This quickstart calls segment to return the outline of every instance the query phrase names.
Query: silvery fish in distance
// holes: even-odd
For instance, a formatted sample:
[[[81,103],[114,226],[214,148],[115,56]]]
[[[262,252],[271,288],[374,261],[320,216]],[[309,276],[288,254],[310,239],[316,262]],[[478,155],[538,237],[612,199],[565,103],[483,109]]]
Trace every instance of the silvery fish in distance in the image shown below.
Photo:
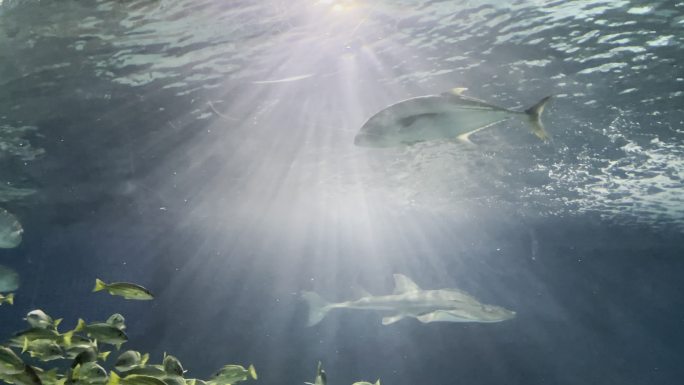
[[[19,286],[19,276],[16,271],[2,265],[0,265],[0,293],[11,292],[16,290]]]
[[[367,294],[357,300],[334,303],[329,303],[314,292],[304,292],[303,297],[309,304],[309,314],[308,325],[312,326],[320,322],[330,310],[340,308],[381,311],[391,313],[382,319],[382,325],[389,325],[407,317],[417,318],[421,323],[440,322],[498,322],[510,319],[515,316],[515,312],[498,306],[483,304],[465,292],[455,289],[424,290],[406,276],[394,273],[395,287],[393,294],[381,296],[374,296]]]
[[[0,248],[12,248],[16,247],[21,243],[22,239],[23,228],[15,216],[4,209],[0,208]]]
[[[462,95],[464,88],[458,88],[438,95],[431,95],[412,98],[394,104],[378,112],[365,122],[353,141],[357,146],[368,147],[392,147],[439,139],[458,139],[468,142],[468,136],[480,130],[514,117],[519,117],[527,122],[536,136],[545,141],[550,139],[540,119],[545,105],[552,96],[548,96],[524,111],[516,111],[492,105],[480,100]]]

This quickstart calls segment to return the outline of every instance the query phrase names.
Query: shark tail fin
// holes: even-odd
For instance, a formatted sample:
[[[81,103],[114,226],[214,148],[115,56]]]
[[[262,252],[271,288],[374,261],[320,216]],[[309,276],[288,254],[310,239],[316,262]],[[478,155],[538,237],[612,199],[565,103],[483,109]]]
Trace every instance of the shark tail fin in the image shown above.
[[[309,311],[308,326],[313,326],[319,323],[327,314],[330,309],[331,309],[328,302],[315,292],[306,291],[302,293],[302,297],[307,303],[309,307]]]
[[[532,132],[543,141],[548,141],[550,137],[545,129],[543,124],[541,120],[541,115],[547,102],[551,99],[552,96],[547,96],[542,99],[537,103],[524,111],[527,115],[531,126]]]

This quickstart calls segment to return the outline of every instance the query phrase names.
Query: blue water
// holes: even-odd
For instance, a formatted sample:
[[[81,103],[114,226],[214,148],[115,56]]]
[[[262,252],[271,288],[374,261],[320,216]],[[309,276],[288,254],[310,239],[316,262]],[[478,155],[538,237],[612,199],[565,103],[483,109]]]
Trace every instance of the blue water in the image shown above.
[[[684,209],[684,3],[620,1],[264,1],[154,0],[126,1],[5,1],[0,4],[0,206],[17,215],[26,232],[20,247],[0,250],[0,263],[18,271],[22,280],[14,306],[0,306],[1,339],[24,327],[23,315],[36,307],[64,320],[64,330],[74,327],[77,319],[104,320],[114,311],[126,315],[130,342],[124,347],[149,352],[155,362],[167,351],[180,359],[191,377],[205,378],[226,363],[255,364],[261,385],[312,382],[317,361],[322,360],[330,385],[380,378],[383,384],[677,384],[683,375]],[[355,147],[352,140],[365,120],[383,107],[409,97],[440,93],[455,87],[468,87],[467,94],[507,108],[527,108],[546,95],[555,95],[542,116],[553,141],[542,143],[521,123],[505,123],[472,135],[473,147],[449,140],[383,150]],[[412,318],[383,327],[376,312],[334,311],[317,326],[306,327],[307,310],[298,293],[310,289],[333,301],[349,300],[360,286],[377,295],[392,292],[392,273],[404,273],[426,289],[457,287],[485,302],[517,311],[515,319],[493,324],[420,323]],[[133,302],[91,291],[96,277],[109,281],[133,281],[157,294],[153,302]]]

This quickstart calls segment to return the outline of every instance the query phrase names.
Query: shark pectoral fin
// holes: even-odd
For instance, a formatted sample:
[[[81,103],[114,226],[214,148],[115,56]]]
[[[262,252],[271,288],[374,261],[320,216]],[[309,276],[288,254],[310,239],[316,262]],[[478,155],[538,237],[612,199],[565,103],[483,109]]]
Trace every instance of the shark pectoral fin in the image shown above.
[[[309,309],[309,313],[308,326],[312,326],[318,324],[327,314],[332,308],[329,303],[322,298],[316,293],[306,291],[302,293],[302,298],[308,303]]]
[[[438,321],[440,311],[437,311],[433,312],[420,315],[416,317],[421,323],[428,323]]]
[[[416,317],[419,321],[423,323],[438,322],[468,322],[469,320],[459,315],[457,311],[441,310],[436,311],[432,312],[420,315],[421,316]]]
[[[399,321],[400,320],[406,317],[405,316],[405,315],[400,314],[400,315],[391,316],[387,317],[383,317],[382,322],[383,325],[389,325]]]
[[[409,278],[404,275],[400,274],[394,274],[395,285],[394,294],[399,294],[407,292],[417,291],[421,290],[419,286]]]

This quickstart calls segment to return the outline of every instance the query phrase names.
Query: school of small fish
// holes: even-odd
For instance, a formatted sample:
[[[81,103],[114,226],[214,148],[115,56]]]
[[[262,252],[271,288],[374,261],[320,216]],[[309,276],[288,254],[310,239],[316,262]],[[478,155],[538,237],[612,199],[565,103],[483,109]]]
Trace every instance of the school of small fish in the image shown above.
[[[14,333],[0,348],[0,382],[21,385],[229,385],[250,379],[257,379],[257,374],[253,364],[246,368],[240,365],[225,365],[208,380],[186,378],[186,371],[176,357],[165,354],[160,364],[151,364],[149,354],[130,350],[119,353],[110,370],[106,369],[111,350],[103,350],[103,346],[114,346],[118,352],[128,340],[124,316],[118,313],[113,314],[104,321],[87,322],[80,318],[72,330],[61,332],[62,319],[55,319],[39,308],[29,312],[24,319],[28,325],[27,329]],[[106,283],[97,279],[94,291],[105,290],[111,294],[134,300],[149,300],[154,298],[151,292],[142,286],[125,282]],[[0,303],[14,304],[14,293],[0,295]],[[0,277],[15,276],[16,272],[0,266]],[[54,367],[47,369],[34,364],[38,361],[44,363],[57,361]],[[0,288],[14,290],[19,286],[12,283]]]
[[[208,379],[204,380],[186,376],[187,372],[177,357],[164,353],[161,363],[151,363],[149,354],[131,350],[121,351],[122,345],[128,341],[124,316],[116,312],[103,321],[87,322],[80,318],[73,329],[63,332],[58,329],[63,320],[55,319],[39,308],[27,313],[24,319],[28,325],[27,329],[15,333],[0,346],[0,383],[23,385],[227,385],[258,378],[255,367],[251,364],[247,367],[235,364],[224,365]],[[105,283],[97,278],[94,291],[107,290],[110,294],[121,296],[127,299],[148,300],[154,298],[149,290],[139,285],[123,282]],[[314,385],[327,385],[326,375],[319,361]],[[13,304],[14,294],[0,295],[0,303]],[[117,351],[116,359],[109,360],[112,350],[103,350],[115,347]],[[357,381],[354,385],[380,385],[379,380],[374,384]],[[57,362],[50,368],[43,367],[51,362]]]

